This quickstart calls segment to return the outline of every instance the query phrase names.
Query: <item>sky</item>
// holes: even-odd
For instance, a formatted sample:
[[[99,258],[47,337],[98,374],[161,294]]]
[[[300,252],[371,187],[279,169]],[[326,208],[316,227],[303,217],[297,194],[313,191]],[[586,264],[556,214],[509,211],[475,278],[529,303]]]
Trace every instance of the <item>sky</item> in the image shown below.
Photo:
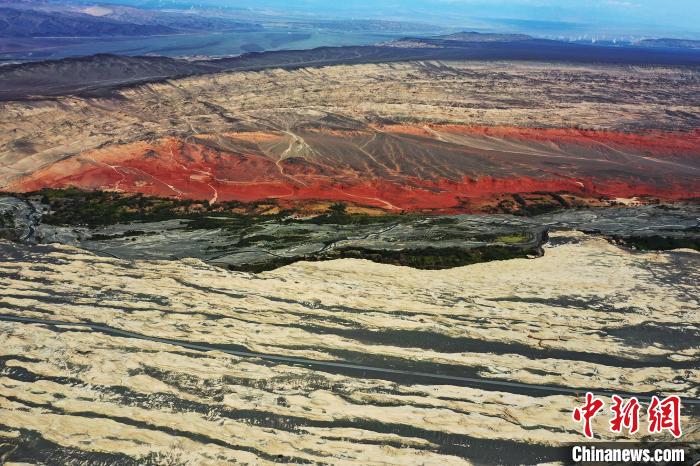
[[[427,22],[453,27],[525,32],[543,36],[610,35],[667,36],[700,39],[700,0],[341,0],[222,0],[197,0],[196,5],[203,5],[258,9],[320,17],[375,19],[389,19]],[[189,0],[171,0],[185,4]],[[165,4],[168,0],[154,0]]]

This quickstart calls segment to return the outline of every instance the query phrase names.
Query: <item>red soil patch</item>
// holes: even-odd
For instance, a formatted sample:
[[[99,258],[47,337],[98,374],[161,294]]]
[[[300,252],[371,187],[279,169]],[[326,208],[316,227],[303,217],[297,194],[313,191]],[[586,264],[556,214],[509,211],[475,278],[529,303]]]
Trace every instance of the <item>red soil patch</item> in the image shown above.
[[[219,202],[228,200],[249,201],[273,198],[288,202],[311,200],[343,201],[395,210],[468,210],[467,204],[477,205],[478,201],[504,194],[566,191],[585,197],[623,197],[646,196],[670,200],[700,197],[700,179],[692,171],[700,167],[700,131],[684,134],[668,133],[622,134],[562,129],[492,128],[434,125],[432,129],[440,133],[465,134],[514,141],[554,142],[572,147],[577,156],[570,159],[528,159],[527,155],[479,153],[468,173],[458,164],[471,156],[469,150],[450,159],[455,173],[464,173],[461,177],[419,177],[415,173],[433,173],[429,164],[435,161],[435,135],[420,126],[383,126],[380,131],[423,138],[432,141],[426,149],[433,158],[402,160],[402,153],[393,153],[390,162],[400,168],[379,177],[376,170],[363,171],[356,165],[346,164],[340,151],[334,152],[328,145],[323,148],[325,158],[337,157],[335,163],[292,157],[284,159],[245,147],[238,152],[220,150],[171,138],[154,143],[141,142],[106,148],[56,162],[6,186],[6,191],[27,192],[49,187],[54,188],[76,187],[91,190],[107,190]],[[655,156],[661,153],[665,158],[658,171],[644,156],[630,161],[629,170],[617,161],[608,172],[603,169],[605,157],[589,166],[581,153],[591,143],[612,145],[611,154],[628,147]],[[232,138],[251,143],[283,140],[284,134],[252,133],[228,133]],[[353,131],[347,134],[334,130],[330,137],[350,139],[369,134]],[[548,168],[555,163],[571,165],[572,169]],[[495,168],[509,175],[494,177]],[[381,158],[383,148],[378,148],[376,158]],[[401,164],[411,168],[403,172]]]

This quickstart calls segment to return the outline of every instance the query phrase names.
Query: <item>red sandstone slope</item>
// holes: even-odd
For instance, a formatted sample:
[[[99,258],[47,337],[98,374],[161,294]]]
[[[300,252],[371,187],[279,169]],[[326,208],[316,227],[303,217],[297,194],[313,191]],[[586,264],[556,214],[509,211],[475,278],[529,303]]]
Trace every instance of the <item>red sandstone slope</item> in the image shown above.
[[[450,125],[386,126],[357,131],[332,131],[321,129],[305,129],[276,133],[249,132],[218,135],[200,135],[185,142],[174,138],[112,146],[59,161],[6,184],[5,191],[26,192],[48,187],[74,187],[218,201],[233,200],[248,201],[269,198],[285,199],[291,201],[314,199],[348,201],[390,209],[418,210],[459,208],[467,202],[506,193],[521,193],[537,191],[567,191],[585,196],[628,197],[646,195],[670,200],[700,196],[700,132],[627,134],[555,129],[485,128]]]

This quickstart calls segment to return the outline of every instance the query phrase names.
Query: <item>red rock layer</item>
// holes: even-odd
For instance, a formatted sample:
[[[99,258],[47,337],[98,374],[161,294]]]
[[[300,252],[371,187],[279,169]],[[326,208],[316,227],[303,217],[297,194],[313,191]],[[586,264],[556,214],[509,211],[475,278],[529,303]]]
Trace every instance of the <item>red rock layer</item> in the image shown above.
[[[197,142],[187,143],[171,138],[154,143],[141,142],[102,149],[59,161],[5,186],[6,191],[27,192],[46,188],[76,187],[219,202],[228,200],[247,201],[274,198],[290,202],[308,200],[346,201],[393,210],[467,210],[466,204],[504,194],[544,191],[555,192],[565,191],[584,196],[628,197],[649,196],[669,200],[700,197],[700,132],[682,134],[650,133],[642,135],[561,130],[512,128],[487,128],[433,125],[429,127],[399,126],[377,128],[377,132],[334,132],[326,134],[317,130],[298,133],[310,149],[296,156],[289,156],[290,139],[287,134],[249,133],[230,134],[226,150],[214,148],[204,136]],[[513,143],[530,145],[526,149],[510,150]],[[496,147],[476,147],[483,140]]]

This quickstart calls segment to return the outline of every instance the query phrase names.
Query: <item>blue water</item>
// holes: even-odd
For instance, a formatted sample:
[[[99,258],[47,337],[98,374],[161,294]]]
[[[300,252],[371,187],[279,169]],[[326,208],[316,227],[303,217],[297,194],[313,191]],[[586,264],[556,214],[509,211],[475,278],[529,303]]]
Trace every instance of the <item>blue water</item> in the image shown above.
[[[38,38],[21,40],[23,51],[11,51],[15,48],[9,43],[2,44],[0,38],[0,59],[11,60],[33,60],[52,59],[106,53],[125,55],[158,55],[175,57],[186,56],[222,56],[237,55],[247,52],[287,49],[304,49],[322,46],[367,45],[394,39],[404,35],[357,32],[341,32],[324,30],[279,28],[260,31],[217,33],[206,33],[128,38],[76,38],[72,39],[60,38],[52,39]],[[19,43],[19,39],[12,42]]]

